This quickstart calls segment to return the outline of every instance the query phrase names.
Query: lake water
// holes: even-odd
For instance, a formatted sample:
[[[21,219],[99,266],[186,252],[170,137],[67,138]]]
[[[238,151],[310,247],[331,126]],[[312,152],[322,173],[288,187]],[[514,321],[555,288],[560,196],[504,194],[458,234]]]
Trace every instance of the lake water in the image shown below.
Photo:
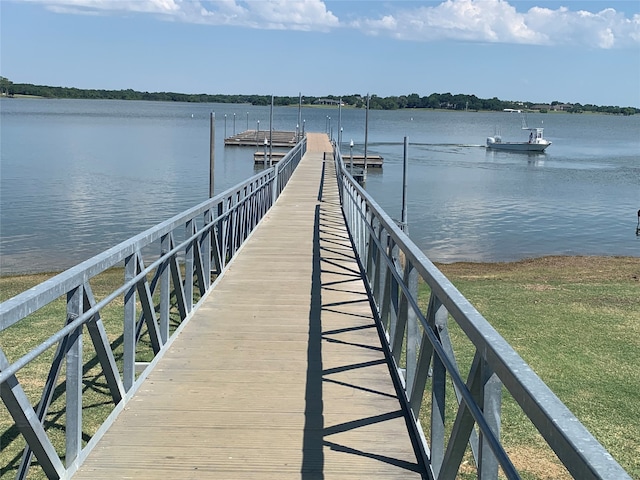
[[[499,129],[505,140],[524,140],[518,114],[403,110],[369,112],[368,154],[384,156],[384,169],[369,169],[366,188],[393,218],[400,218],[402,192],[403,138],[408,136],[408,216],[410,237],[434,261],[507,261],[553,254],[640,256],[640,238],[635,235],[640,198],[640,115],[628,117],[599,115],[529,114],[529,126],[545,126],[545,136],[554,143],[545,154],[532,155],[491,151],[484,148],[486,137]],[[2,274],[66,269],[208,198],[209,145],[209,114],[216,112],[215,188],[218,193],[254,174],[253,147],[224,147],[223,137],[249,129],[269,129],[269,108],[243,105],[84,100],[1,99],[0,104],[0,270]],[[349,140],[354,139],[354,154],[364,153],[365,110],[341,109],[342,153],[349,158]],[[302,108],[305,131],[331,131],[337,139],[339,110],[335,108]],[[294,131],[298,120],[298,107],[275,107],[273,129]]]

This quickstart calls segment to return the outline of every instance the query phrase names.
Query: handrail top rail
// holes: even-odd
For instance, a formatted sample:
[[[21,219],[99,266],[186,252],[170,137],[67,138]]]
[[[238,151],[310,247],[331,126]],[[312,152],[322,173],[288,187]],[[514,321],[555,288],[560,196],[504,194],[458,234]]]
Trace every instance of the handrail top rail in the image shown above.
[[[349,177],[350,188],[354,189],[405,256],[407,260],[422,278],[462,329],[467,337],[482,354],[510,393],[538,428],[543,424],[561,437],[563,443],[571,444],[575,454],[583,460],[585,478],[629,478],[626,472],[568,408],[513,348],[472,304],[462,294],[415,244],[397,224],[353,178],[345,166],[339,147],[334,145],[344,175]],[[429,328],[423,315],[417,315],[423,328]]]

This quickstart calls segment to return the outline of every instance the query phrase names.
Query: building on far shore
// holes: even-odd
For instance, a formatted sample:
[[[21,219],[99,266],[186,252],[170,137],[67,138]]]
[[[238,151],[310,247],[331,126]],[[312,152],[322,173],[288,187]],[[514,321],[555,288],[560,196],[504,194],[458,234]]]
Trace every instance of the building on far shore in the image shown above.
[[[574,107],[572,104],[565,104],[556,103],[552,104],[536,104],[531,106],[531,110],[536,110],[557,111],[567,111]]]
[[[323,105],[336,105],[345,106],[344,102],[340,102],[340,101],[327,98],[318,98],[314,103],[314,104]]]

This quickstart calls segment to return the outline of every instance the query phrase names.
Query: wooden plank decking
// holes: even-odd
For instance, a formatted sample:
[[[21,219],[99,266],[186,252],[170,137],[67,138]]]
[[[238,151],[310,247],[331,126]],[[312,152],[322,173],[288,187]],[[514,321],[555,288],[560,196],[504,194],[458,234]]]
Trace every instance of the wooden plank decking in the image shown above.
[[[372,318],[372,314],[341,215],[332,160],[323,161],[323,152],[332,150],[325,134],[308,134],[308,150],[286,189],[217,285],[74,477],[81,479],[197,479],[400,479],[421,478],[420,470]]]

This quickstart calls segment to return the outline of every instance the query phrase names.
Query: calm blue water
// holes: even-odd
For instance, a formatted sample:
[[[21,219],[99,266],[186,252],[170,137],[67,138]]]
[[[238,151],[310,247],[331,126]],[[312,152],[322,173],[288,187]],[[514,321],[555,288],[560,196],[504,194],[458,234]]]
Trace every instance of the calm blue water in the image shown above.
[[[366,188],[394,219],[401,215],[403,136],[409,136],[408,220],[410,237],[435,261],[505,261],[552,254],[613,255],[640,256],[640,238],[635,235],[640,198],[640,116],[626,117],[595,115],[529,115],[530,126],[544,124],[546,137],[554,143],[543,155],[533,155],[489,151],[484,148],[485,138],[499,128],[505,140],[522,139],[519,116],[505,113],[406,111],[369,111],[368,153],[384,156],[384,169],[369,171]],[[115,101],[1,99],[0,104],[0,274],[66,269],[208,198],[209,113],[216,113],[216,192],[220,192],[254,174],[253,148],[223,147],[223,136],[248,129],[269,129],[269,107],[228,105]],[[342,152],[348,156],[350,138],[355,141],[354,153],[363,153],[365,111],[342,109]],[[305,131],[331,131],[338,137],[338,109],[302,108]],[[298,107],[274,108],[274,130],[296,130]]]

